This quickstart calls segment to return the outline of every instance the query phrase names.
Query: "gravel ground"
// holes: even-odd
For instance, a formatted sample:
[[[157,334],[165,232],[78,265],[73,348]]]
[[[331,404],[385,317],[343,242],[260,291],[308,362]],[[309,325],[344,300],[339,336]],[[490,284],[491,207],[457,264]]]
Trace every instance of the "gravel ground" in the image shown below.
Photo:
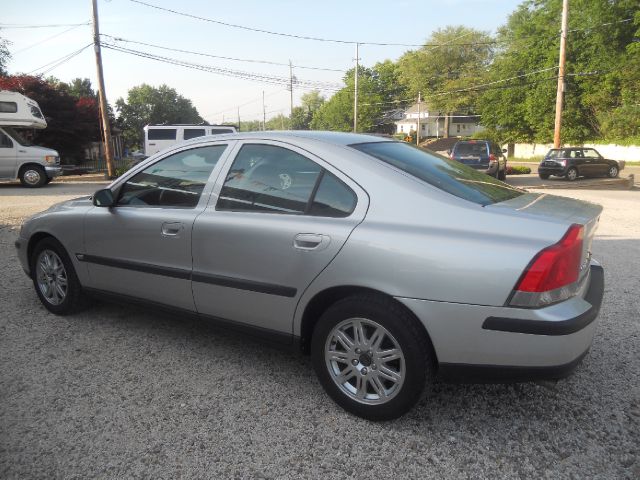
[[[262,345],[206,324],[112,304],[98,303],[84,313],[69,317],[55,317],[40,306],[32,286],[17,264],[13,244],[21,218],[63,199],[96,190],[100,185],[65,183],[34,191],[0,184],[0,386],[0,478],[388,478],[640,478],[640,304],[640,191],[556,191],[552,192],[603,203],[605,209],[593,251],[606,267],[606,295],[593,348],[573,376],[556,384],[482,385],[435,385],[419,406],[397,422],[371,423],[348,415],[327,399],[315,377],[309,359]]]

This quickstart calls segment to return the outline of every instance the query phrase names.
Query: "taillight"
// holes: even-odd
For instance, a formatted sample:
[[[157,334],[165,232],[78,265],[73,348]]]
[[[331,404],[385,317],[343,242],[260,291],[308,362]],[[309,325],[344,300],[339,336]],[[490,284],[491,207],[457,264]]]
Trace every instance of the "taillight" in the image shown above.
[[[496,156],[494,154],[490,154],[489,157],[489,159],[491,163],[495,163],[497,160]]]
[[[580,276],[584,230],[582,225],[573,224],[559,242],[542,250],[534,257],[516,285],[510,305],[532,307],[545,305],[566,299],[575,294],[577,290],[576,286]]]

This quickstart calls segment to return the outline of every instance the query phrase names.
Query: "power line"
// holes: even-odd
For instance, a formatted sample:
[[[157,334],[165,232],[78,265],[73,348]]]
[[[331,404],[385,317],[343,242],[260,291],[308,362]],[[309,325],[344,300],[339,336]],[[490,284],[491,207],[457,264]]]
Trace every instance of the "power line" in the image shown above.
[[[17,24],[0,24],[0,29],[15,29],[30,28],[28,29],[35,28],[48,28],[69,27],[73,27],[85,25],[89,25],[91,22],[87,21],[83,23],[69,24],[41,24],[37,25]]]
[[[568,30],[567,33],[569,33],[581,31],[589,31],[598,28],[611,25],[630,22],[634,20],[633,18],[625,18],[627,19],[623,19],[611,22],[604,23],[589,27],[572,29]]]
[[[233,28],[260,33],[284,37],[315,41],[345,44],[352,44],[384,46],[395,46],[418,47],[428,46],[437,47],[445,45],[458,45],[462,46],[481,45],[489,45],[499,43],[498,41],[478,42],[451,44],[428,44],[424,43],[418,44],[402,43],[380,42],[372,42],[338,39],[333,39],[304,35],[300,35],[278,32],[225,22],[184,12],[162,7],[139,0],[128,0],[131,2],[155,9],[181,16]]]
[[[210,114],[202,115],[208,117],[214,117],[221,114],[229,111],[238,109],[260,101],[264,98],[261,96],[254,99],[238,105]],[[286,89],[279,89],[266,95],[265,98],[268,98],[279,93],[286,91]]]
[[[271,61],[254,59],[246,59],[224,56],[215,55],[206,53],[180,49],[148,43],[126,39],[105,34],[101,34],[101,36],[108,37],[117,42],[131,43],[155,48],[182,53],[186,53],[196,55],[233,61],[264,64],[289,67],[289,63],[283,63]],[[315,67],[296,65],[291,65],[295,68],[334,72],[345,73],[345,70],[320,67]]]
[[[144,58],[155,60],[161,62],[221,75],[226,76],[265,83],[285,86],[289,84],[289,77],[283,77],[265,74],[255,73],[199,64],[153,54],[146,52],[125,48],[117,45],[102,43],[101,45],[106,48]],[[342,85],[326,82],[298,79],[296,84],[298,88],[307,89],[315,89],[327,91],[337,91],[341,89]]]
[[[52,67],[45,70],[38,75],[43,75],[54,69],[78,55],[87,48],[93,44],[91,43],[79,49],[63,56],[27,73],[29,75],[39,70],[41,70],[53,65]]]
[[[49,41],[53,39],[71,31],[81,26],[88,25],[86,24],[79,24],[56,34],[39,41],[12,53],[12,57],[16,55],[32,48],[36,46]]]

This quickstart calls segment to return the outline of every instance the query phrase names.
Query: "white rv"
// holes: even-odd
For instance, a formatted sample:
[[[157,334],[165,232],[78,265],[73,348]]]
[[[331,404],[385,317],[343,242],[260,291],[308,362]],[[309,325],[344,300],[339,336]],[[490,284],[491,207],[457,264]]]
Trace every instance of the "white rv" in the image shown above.
[[[58,152],[52,149],[33,145],[22,136],[13,127],[43,129],[48,125],[36,101],[16,92],[0,91],[0,180],[10,180],[19,179],[24,186],[31,187],[39,187],[49,183],[52,179],[61,174],[60,159]]]
[[[145,143],[145,155],[148,157],[177,143],[194,138],[203,136],[230,133],[235,133],[237,130],[235,126],[225,125],[188,125],[148,125],[144,127]]]

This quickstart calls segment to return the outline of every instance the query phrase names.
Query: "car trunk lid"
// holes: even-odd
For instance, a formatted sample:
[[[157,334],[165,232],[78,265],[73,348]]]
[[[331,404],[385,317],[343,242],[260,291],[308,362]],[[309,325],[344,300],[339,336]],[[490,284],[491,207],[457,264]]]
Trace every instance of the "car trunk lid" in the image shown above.
[[[527,192],[522,195],[506,201],[486,206],[488,210],[510,214],[524,215],[551,222],[565,224],[568,230],[570,225],[575,224],[583,226],[583,245],[581,269],[585,269],[589,261],[592,241],[596,231],[602,210],[602,206],[585,201],[552,195]]]

